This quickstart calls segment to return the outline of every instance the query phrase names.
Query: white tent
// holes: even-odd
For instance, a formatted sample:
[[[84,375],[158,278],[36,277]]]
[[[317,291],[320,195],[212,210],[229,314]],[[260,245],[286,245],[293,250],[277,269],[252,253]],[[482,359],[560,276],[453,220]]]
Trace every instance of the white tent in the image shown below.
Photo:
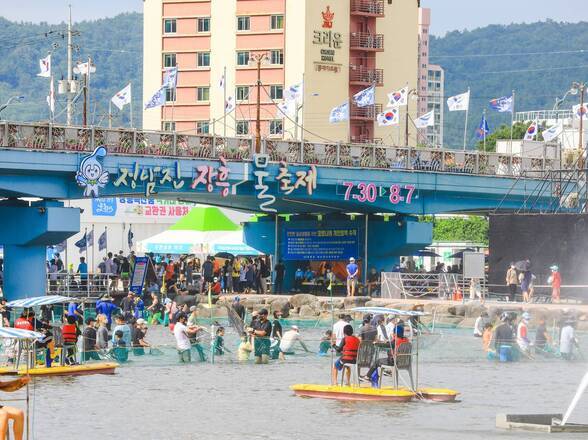
[[[225,231],[201,231],[179,230],[168,230],[142,241],[138,242],[137,247],[140,252],[145,252],[179,254],[202,254],[209,253],[209,244],[218,240],[224,236],[230,234],[237,232],[242,236],[242,232],[238,231],[233,232]]]

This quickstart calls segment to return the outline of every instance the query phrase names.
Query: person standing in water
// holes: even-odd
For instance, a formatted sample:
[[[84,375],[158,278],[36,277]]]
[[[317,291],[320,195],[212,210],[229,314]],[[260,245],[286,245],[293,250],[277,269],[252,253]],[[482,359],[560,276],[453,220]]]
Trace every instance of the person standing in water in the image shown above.
[[[268,311],[264,308],[259,311],[258,319],[254,320],[252,323],[252,327],[249,328],[249,332],[254,338],[254,346],[255,364],[265,364],[269,363],[271,341],[270,343],[270,337],[272,330],[272,325],[268,319]]]
[[[550,267],[551,271],[551,275],[549,278],[548,283],[550,283],[552,288],[552,302],[557,304],[560,300],[561,279],[561,275],[559,271],[559,268],[556,264]]]

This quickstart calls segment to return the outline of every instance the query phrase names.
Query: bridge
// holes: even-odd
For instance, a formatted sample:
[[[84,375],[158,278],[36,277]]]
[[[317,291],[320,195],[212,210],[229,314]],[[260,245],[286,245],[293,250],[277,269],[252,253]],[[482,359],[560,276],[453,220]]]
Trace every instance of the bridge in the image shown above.
[[[407,225],[412,222],[410,215],[449,213],[482,213],[498,209],[506,211],[520,210],[528,202],[530,195],[537,194],[533,205],[537,210],[553,201],[553,194],[540,193],[546,173],[560,166],[558,160],[491,153],[358,144],[299,142],[264,139],[258,153],[251,138],[226,138],[215,136],[139,130],[65,126],[0,121],[0,197],[7,199],[0,204],[1,223],[0,242],[5,247],[5,286],[10,295],[24,295],[16,283],[23,264],[44,273],[45,246],[58,243],[79,231],[79,210],[62,206],[61,201],[69,199],[123,197],[153,197],[182,200],[269,214],[309,214],[338,216],[344,213],[366,214],[366,243],[368,221],[397,216]],[[405,234],[402,245],[424,246],[430,242],[430,233],[415,225],[412,238]],[[19,200],[25,196],[43,199],[30,205]],[[267,243],[257,243],[265,249],[275,249]]]

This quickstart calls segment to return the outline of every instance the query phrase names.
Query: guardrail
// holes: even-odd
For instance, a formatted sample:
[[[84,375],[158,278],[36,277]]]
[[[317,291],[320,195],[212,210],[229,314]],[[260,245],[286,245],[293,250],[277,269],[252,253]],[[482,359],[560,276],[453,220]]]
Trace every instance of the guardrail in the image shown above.
[[[405,299],[431,297],[436,297],[440,299],[451,299],[455,297],[458,292],[464,297],[464,291],[469,289],[469,280],[464,279],[461,274],[445,273],[416,273],[394,272],[386,272],[381,274],[382,290],[382,298],[388,298]]]
[[[123,292],[128,283],[127,281],[121,281],[117,275],[111,274],[78,274],[60,272],[56,273],[47,273],[47,293],[80,298],[82,297],[93,298],[99,297],[106,293],[110,294],[119,291]]]
[[[560,160],[541,157],[522,157],[510,154],[488,153],[469,150],[464,151],[391,146],[379,144],[358,144],[302,142],[262,139],[261,152],[269,155],[271,161],[285,161],[292,164],[308,164],[380,169],[396,169],[431,172],[441,172],[538,178],[547,170],[560,168]],[[252,159],[255,150],[254,139],[243,137],[232,138],[209,135],[195,135],[178,132],[152,131],[136,129],[68,126],[39,123],[27,123],[0,121],[0,146],[8,148],[46,151],[91,152],[96,146],[105,145],[111,155],[135,155],[180,158],[214,159],[221,156],[228,160],[244,161]]]

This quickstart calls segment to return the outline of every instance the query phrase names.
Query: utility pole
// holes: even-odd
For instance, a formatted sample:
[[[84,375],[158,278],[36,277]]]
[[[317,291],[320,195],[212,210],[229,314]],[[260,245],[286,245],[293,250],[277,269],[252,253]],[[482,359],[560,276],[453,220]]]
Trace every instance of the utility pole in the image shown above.
[[[579,146],[580,162],[581,166],[580,169],[583,170],[585,166],[584,161],[585,163],[584,155],[585,151],[583,143],[583,130],[584,108],[584,94],[586,87],[586,83],[582,82],[583,83],[573,83],[580,92],[580,106],[579,110],[580,114],[579,131]]]
[[[71,5],[69,5],[69,18],[67,32],[67,41],[68,39],[67,48],[67,124],[69,127],[72,123],[73,107],[71,90],[71,86],[73,79],[73,75],[72,54],[73,50],[72,37],[72,20]]]
[[[416,94],[416,89],[412,89],[408,91],[407,96],[406,112],[405,125],[405,146],[408,147],[409,141],[409,107],[410,97],[412,94]]]
[[[256,130],[255,149],[255,153],[259,154],[261,150],[261,113],[260,115],[261,107],[261,66],[264,61],[268,59],[266,54],[265,53],[261,54],[253,54],[250,59],[256,64],[257,68],[257,82],[256,117]]]

